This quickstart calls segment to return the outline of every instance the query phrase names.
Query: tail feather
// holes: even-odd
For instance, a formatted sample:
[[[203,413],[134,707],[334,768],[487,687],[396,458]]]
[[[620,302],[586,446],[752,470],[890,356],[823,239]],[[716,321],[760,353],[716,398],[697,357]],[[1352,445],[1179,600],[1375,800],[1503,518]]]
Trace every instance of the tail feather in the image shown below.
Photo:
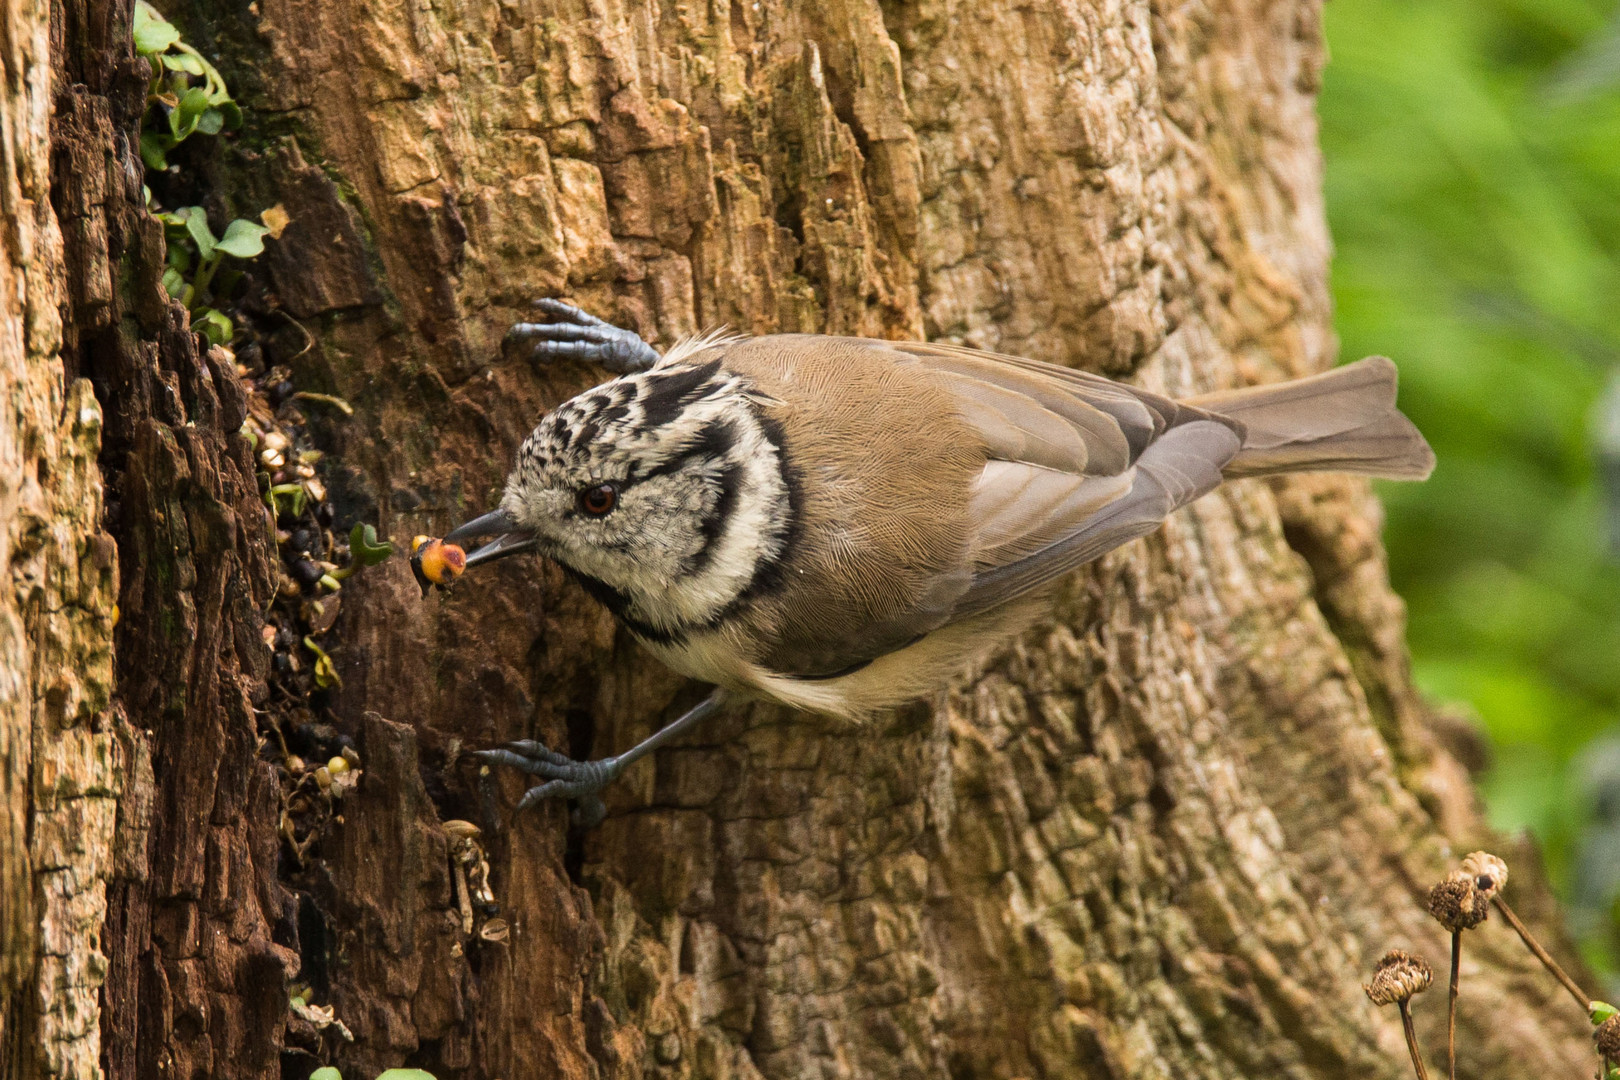
[[[1337,369],[1285,383],[1225,391],[1190,399],[1187,404],[1241,422],[1247,430],[1241,451],[1222,471],[1229,478],[1307,471],[1345,471],[1392,479],[1421,480],[1429,475],[1435,464],[1434,454],[1417,428],[1396,407],[1397,369],[1386,357],[1370,357]]]

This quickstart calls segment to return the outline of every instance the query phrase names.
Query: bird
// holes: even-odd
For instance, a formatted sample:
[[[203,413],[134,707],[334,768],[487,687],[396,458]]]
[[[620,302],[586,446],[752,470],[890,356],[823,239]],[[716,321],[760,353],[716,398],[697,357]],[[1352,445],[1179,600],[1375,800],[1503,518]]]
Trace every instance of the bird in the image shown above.
[[[599,792],[633,763],[736,700],[767,700],[853,722],[929,693],[1040,616],[1050,592],[1074,569],[1159,528],[1170,514],[1231,479],[1307,471],[1339,471],[1400,480],[1426,479],[1436,458],[1418,429],[1396,407],[1397,367],[1385,357],[1371,357],[1306,378],[1176,399],[1084,371],[952,344],[799,334],[747,336],[710,332],[681,340],[661,354],[636,334],[555,298],[535,302],[541,320],[513,325],[504,343],[540,363],[574,360],[598,364],[617,376],[566,401],[542,418],[518,450],[497,508],[452,530],[445,543],[485,542],[466,554],[467,569],[528,550],[555,561],[667,667],[715,687],[704,701],[639,744],[613,757],[578,762],[533,739],[475,753],[485,762],[519,768],[541,779],[519,802],[520,809],[554,796],[574,800],[577,821],[595,825],[606,812]]]

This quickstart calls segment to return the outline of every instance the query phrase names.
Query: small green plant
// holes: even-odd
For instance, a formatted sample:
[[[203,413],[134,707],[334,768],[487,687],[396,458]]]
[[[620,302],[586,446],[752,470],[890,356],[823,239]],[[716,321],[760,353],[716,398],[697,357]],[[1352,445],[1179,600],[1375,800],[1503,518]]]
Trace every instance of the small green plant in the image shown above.
[[[315,655],[314,677],[317,687],[322,689],[341,688],[343,683],[330,656],[310,636],[306,635],[303,640],[303,645]]]
[[[196,132],[214,136],[224,130],[240,128],[243,113],[231,97],[220,73],[196,50],[182,41],[179,31],[144,0],[136,0],[133,22],[133,34],[137,53],[150,61],[152,68],[147,115],[142,124],[139,150],[148,169],[166,170],[168,152]]]
[[[396,1068],[387,1070],[377,1075],[376,1080],[435,1080],[432,1074],[420,1069],[406,1069]],[[334,1067],[327,1066],[318,1069],[311,1073],[309,1080],[342,1080],[342,1073]]]
[[[174,211],[154,210],[154,216],[164,223],[167,242],[167,264],[162,280],[169,294],[183,303],[192,313],[195,327],[214,344],[227,344],[235,333],[232,320],[207,302],[229,292],[239,274],[234,272],[226,279],[215,282],[226,256],[247,259],[262,254],[264,236],[278,237],[289,219],[279,204],[261,213],[261,223],[239,218],[229,222],[223,237],[216,237],[207,222],[206,212],[199,206],[186,206]]]
[[[139,141],[143,163],[154,172],[169,169],[168,153],[194,134],[214,135],[241,127],[242,115],[218,70],[181,38],[179,31],[144,0],[137,0],[132,27],[137,53],[150,61],[152,77]],[[290,218],[279,204],[261,213],[259,222],[241,218],[228,222],[222,236],[214,235],[202,206],[184,206],[170,212],[158,208],[147,191],[148,207],[165,226],[167,253],[163,282],[169,294],[182,302],[192,314],[194,326],[213,344],[227,344],[234,335],[233,321],[214,305],[233,288],[240,273],[230,269],[221,277],[226,256],[247,260],[263,253],[263,236],[279,237]]]
[[[394,550],[392,544],[386,541],[378,542],[375,527],[369,524],[357,524],[351,529],[349,547],[352,561],[348,567],[332,572],[331,576],[339,581],[345,580],[361,568],[378,564],[390,557]]]

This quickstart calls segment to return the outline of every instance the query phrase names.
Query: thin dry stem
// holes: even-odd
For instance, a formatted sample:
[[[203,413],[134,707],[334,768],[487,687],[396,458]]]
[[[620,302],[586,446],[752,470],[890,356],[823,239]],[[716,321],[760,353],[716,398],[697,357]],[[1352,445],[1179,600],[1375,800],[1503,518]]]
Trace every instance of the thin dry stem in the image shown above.
[[[1452,932],[1452,944],[1448,1006],[1448,1034],[1447,1038],[1448,1064],[1448,1075],[1451,1080],[1456,1079],[1456,1053],[1455,1048],[1456,1010],[1459,993],[1460,971],[1460,951],[1461,931],[1457,930]]]
[[[1539,943],[1499,894],[1492,901],[1502,915],[1530,950],[1557,979],[1572,996],[1583,1011],[1587,1009],[1591,999]]]
[[[1409,1000],[1402,999],[1398,1004],[1401,1015],[1406,1040],[1415,1071],[1418,1080],[1429,1080],[1426,1068],[1423,1062],[1412,1019],[1409,1006]]]

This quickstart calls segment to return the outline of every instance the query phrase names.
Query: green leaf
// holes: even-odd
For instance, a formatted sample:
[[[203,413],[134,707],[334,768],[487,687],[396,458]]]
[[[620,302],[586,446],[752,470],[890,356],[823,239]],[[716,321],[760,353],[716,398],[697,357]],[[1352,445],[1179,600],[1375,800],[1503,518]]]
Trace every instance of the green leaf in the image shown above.
[[[237,130],[242,126],[243,115],[241,109],[235,102],[227,97],[214,103],[222,113],[225,130]]]
[[[199,77],[205,77],[205,66],[200,58],[189,53],[165,54],[161,59],[166,68]]]
[[[223,128],[224,118],[219,109],[210,105],[199,117],[197,121],[196,130],[207,135],[218,135]]]
[[[199,207],[186,208],[185,224],[188,232],[197,245],[199,254],[204,260],[211,257],[218,242],[208,225],[205,212]]]
[[[1601,1001],[1594,1000],[1589,1002],[1588,1009],[1589,1017],[1592,1024],[1599,1025],[1620,1012],[1614,1005]]]
[[[392,1068],[379,1074],[376,1080],[437,1080],[432,1074],[420,1069]]]
[[[184,275],[178,270],[173,267],[165,268],[162,277],[162,284],[170,296],[177,299],[181,297],[187,285]]]
[[[204,308],[198,314],[195,328],[205,335],[212,345],[227,345],[234,335],[234,326],[230,318],[213,308]]]
[[[331,1066],[325,1066],[315,1070],[310,1075],[308,1080],[342,1080],[341,1072],[336,1068]]]
[[[271,486],[265,495],[265,502],[275,514],[280,515],[279,499],[286,496],[292,514],[296,517],[302,515],[307,496],[302,484],[289,483]]]
[[[148,169],[155,171],[164,171],[167,167],[166,155],[167,141],[161,136],[149,132],[141,134],[139,142],[140,152],[143,162]]]
[[[203,87],[194,87],[187,90],[170,116],[170,127],[176,141],[182,141],[197,129],[200,118],[209,107],[208,93]]]
[[[215,67],[195,49],[181,41],[177,46],[177,51],[188,56],[197,69],[197,73],[206,80],[206,87],[210,95],[210,103],[218,104],[230,98],[223,78]]]
[[[169,268],[173,269],[183,274],[190,270],[192,262],[191,250],[183,243],[168,244],[166,255],[166,262]]]
[[[243,258],[251,258],[263,253],[262,237],[270,230],[264,226],[246,219],[235,219],[227,226],[224,237],[217,242],[216,248],[224,253]]]
[[[357,564],[365,566],[375,565],[393,555],[393,546],[387,541],[378,543],[375,528],[369,524],[356,524],[350,532],[350,555]]]
[[[162,17],[151,5],[141,0],[136,1],[133,22],[133,35],[137,52],[144,56],[151,56],[163,52],[180,39],[180,32]]]
[[[202,87],[190,87],[180,99],[178,108],[181,113],[189,119],[194,119],[209,107],[207,90]]]

